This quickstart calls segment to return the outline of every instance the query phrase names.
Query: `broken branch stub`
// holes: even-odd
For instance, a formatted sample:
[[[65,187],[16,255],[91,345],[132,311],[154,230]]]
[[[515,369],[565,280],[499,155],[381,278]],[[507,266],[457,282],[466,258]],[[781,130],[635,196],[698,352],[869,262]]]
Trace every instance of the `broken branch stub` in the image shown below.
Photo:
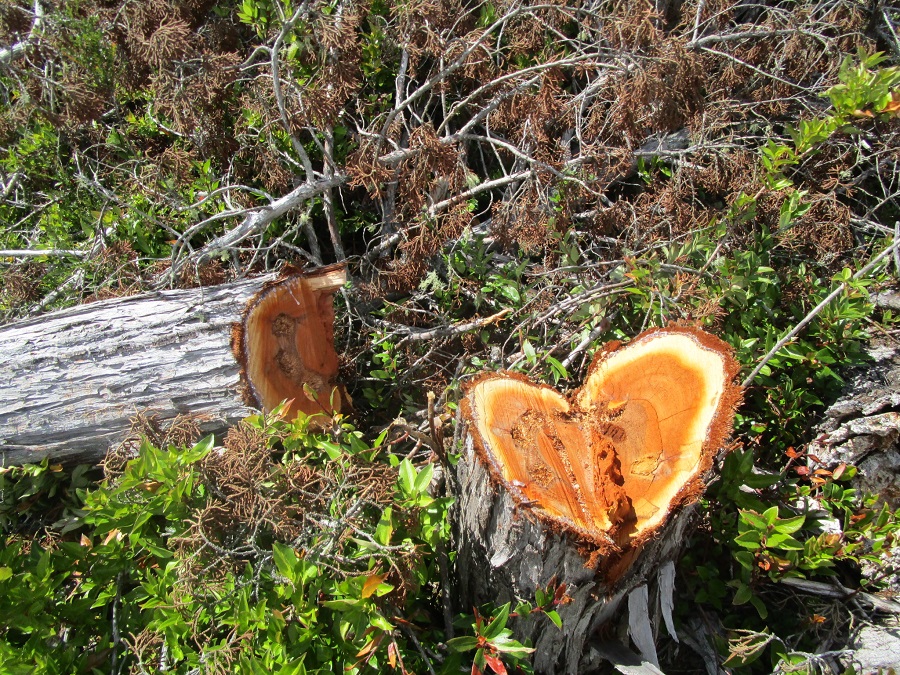
[[[609,619],[617,604],[629,591],[655,577],[661,564],[676,557],[686,535],[687,519],[678,514],[704,492],[706,475],[729,434],[741,391],[735,380],[739,368],[727,344],[695,328],[675,325],[642,333],[624,348],[611,344],[596,357],[583,386],[568,397],[513,373],[484,374],[468,386],[462,402],[462,418],[467,424],[466,448],[460,463],[459,547],[463,594],[470,603],[534,597],[535,590],[552,582],[568,584],[575,601],[560,610],[565,625],[561,636],[546,631],[530,620],[524,634],[551,657],[537,656],[537,670],[579,671],[589,630]]]
[[[234,324],[232,350],[241,367],[241,379],[246,403],[269,412],[283,401],[289,401],[284,412],[290,420],[300,411],[310,416],[321,412],[330,415],[350,407],[350,399],[343,385],[336,382],[339,364],[333,337],[333,295],[347,281],[346,268],[342,265],[331,265],[306,273],[296,274],[267,285],[248,303],[240,322]]]

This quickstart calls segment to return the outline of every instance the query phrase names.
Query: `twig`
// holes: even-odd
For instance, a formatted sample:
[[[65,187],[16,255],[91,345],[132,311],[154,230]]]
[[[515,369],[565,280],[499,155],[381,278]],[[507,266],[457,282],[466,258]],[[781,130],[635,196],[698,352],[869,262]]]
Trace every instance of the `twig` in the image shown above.
[[[305,170],[308,184],[312,184],[314,180],[314,171],[309,157],[299,140],[293,134],[286,110],[281,85],[279,59],[279,52],[284,39],[293,29],[294,24],[303,12],[307,12],[307,3],[303,3],[294,13],[289,20],[285,21],[270,52],[270,62],[273,84],[273,88],[283,127],[289,138],[292,147],[300,159]]]
[[[444,448],[443,421],[438,418],[435,413],[435,402],[436,396],[433,391],[427,391],[427,410],[429,429],[434,443],[433,448],[438,458],[445,470],[450,470],[451,467]]]
[[[484,30],[478,38],[447,66],[434,75],[397,105],[385,119],[380,135],[380,139],[386,139],[390,128],[399,113],[428,92],[447,77],[464,65],[470,54],[480,47],[489,35],[520,14],[541,9],[558,9],[556,5],[544,4],[530,6],[521,6],[513,9]]]
[[[700,0],[697,4],[694,20],[694,23],[691,41],[688,46],[693,45],[697,43],[700,27],[702,14],[706,4],[706,0]]]
[[[0,193],[0,201],[5,201],[13,192],[22,178],[23,174],[18,172],[14,172],[9,177],[6,182],[2,184],[2,193]]]
[[[900,277],[900,250],[895,246],[893,254],[893,258],[897,275]],[[894,241],[900,241],[900,220],[895,222],[894,235]]]
[[[33,5],[34,17],[31,28],[27,37],[23,40],[7,48],[0,49],[0,65],[9,65],[16,59],[24,55],[29,45],[37,35],[41,29],[43,24],[44,12],[39,2],[36,0]]]
[[[511,184],[525,179],[534,173],[532,169],[528,169],[504,177],[482,183],[464,192],[459,193],[432,205],[428,210],[428,215],[433,218],[437,213],[463,201],[465,201],[485,191]]]
[[[346,257],[339,234],[335,210],[333,188],[328,188],[323,193],[323,198],[328,229],[334,251],[338,262],[344,261]],[[334,157],[334,131],[332,125],[327,125],[325,132],[324,146],[325,162],[325,173],[326,179],[333,177],[335,172]]]
[[[848,287],[848,282],[842,282],[815,307],[792,329],[781,338],[762,359],[742,383],[742,387],[746,388],[751,385],[754,379],[768,362],[827,306]],[[893,243],[852,276],[853,281],[861,278],[878,265],[882,260],[900,247],[900,240],[896,239]]]
[[[306,236],[308,245],[310,250],[310,256],[317,265],[323,265],[320,247],[312,223],[312,203],[307,203],[306,210],[300,217],[300,222]]]
[[[421,644],[410,627],[404,622],[398,622],[401,629],[413,643],[426,665],[430,674],[431,675],[436,675],[436,674],[431,664],[431,660],[425,652]]]
[[[507,308],[489,317],[480,318],[470,322],[428,329],[417,329],[412,327],[393,324],[392,329],[404,336],[401,341],[420,341],[457,335],[489,325],[498,322],[511,312],[511,308]]]
[[[41,301],[30,308],[27,312],[29,316],[35,315],[40,313],[59,298],[70,288],[80,289],[84,282],[85,273],[83,269],[77,269],[66,281],[44,297]]]
[[[801,591],[826,597],[845,599],[856,598],[865,602],[877,610],[896,614],[900,613],[900,603],[892,600],[885,599],[863,591],[855,591],[845,587],[836,581],[832,584],[804,579],[790,577],[781,579],[779,583],[795,588]]]
[[[701,47],[701,50],[724,57],[758,74],[772,79],[797,89],[803,90],[807,90],[807,87],[785,79],[756,67],[730,54],[706,47]]]
[[[209,260],[218,253],[229,250],[245,239],[260,232],[274,220],[284,215],[305,201],[330,188],[336,187],[347,181],[347,175],[337,174],[331,178],[319,180],[311,184],[303,183],[292,191],[268,205],[249,211],[241,224],[210,242],[195,256],[198,264]],[[170,270],[157,285],[165,285],[179,272],[187,262],[186,258],[173,264]]]
[[[113,644],[111,658],[111,672],[115,675],[119,672],[119,656],[118,651],[121,640],[120,630],[118,625],[119,613],[124,575],[124,572],[120,571],[117,576],[116,581],[116,594],[112,604],[111,617],[111,635]]]
[[[4,249],[0,251],[0,258],[7,257],[21,258],[36,257],[64,257],[68,256],[73,257],[84,257],[89,253],[85,251],[65,249]]]
[[[695,25],[695,33],[693,39],[685,46],[688,48],[702,47],[706,45],[746,39],[753,39],[766,38],[781,35],[796,35],[804,32],[797,29],[790,29],[768,30],[764,31],[756,30],[751,30],[728,34],[718,35],[711,35],[697,38]],[[703,7],[703,2],[698,6],[698,10]]]
[[[570,353],[562,362],[562,366],[567,369],[578,355],[582,352],[595,340],[611,326],[611,316],[605,316],[597,325]]]

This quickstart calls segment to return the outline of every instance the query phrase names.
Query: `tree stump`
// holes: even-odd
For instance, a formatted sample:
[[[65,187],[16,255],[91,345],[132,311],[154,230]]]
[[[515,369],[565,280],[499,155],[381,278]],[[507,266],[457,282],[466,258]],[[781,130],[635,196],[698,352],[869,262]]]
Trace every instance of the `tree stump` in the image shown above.
[[[205,433],[220,431],[251,413],[254,407],[270,410],[283,399],[292,399],[289,414],[301,410],[311,413],[347,405],[346,392],[334,383],[338,368],[333,342],[332,294],[346,282],[346,271],[340,265],[278,279],[270,276],[211,287],[166,291],[120,298],[78,306],[0,327],[0,459],[5,466],[51,459],[57,463],[97,462],[126,435],[136,413],[150,411],[163,421],[182,415],[194,416]]]
[[[541,614],[520,618],[515,628],[519,638],[531,640],[535,648],[534,663],[537,672],[585,672],[597,666],[601,652],[594,649],[598,628],[610,625],[624,599],[628,597],[630,636],[647,661],[657,665],[650,616],[661,611],[671,633],[671,600],[674,565],[690,522],[690,506],[702,493],[714,459],[729,433],[741,390],[734,380],[739,369],[727,344],[695,328],[674,326],[645,332],[623,348],[611,344],[596,357],[583,386],[569,397],[514,373],[483,374],[467,386],[460,413],[467,426],[463,456],[457,470],[459,501],[456,519],[459,574],[463,601],[472,604],[534,599],[536,590],[552,583],[565,586],[565,600],[556,608],[564,624],[561,631]]]

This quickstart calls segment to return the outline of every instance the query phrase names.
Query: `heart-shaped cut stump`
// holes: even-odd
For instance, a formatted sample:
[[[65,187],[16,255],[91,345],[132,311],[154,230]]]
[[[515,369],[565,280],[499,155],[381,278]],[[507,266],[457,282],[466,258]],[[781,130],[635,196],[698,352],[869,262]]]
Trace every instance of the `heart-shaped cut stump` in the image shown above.
[[[539,385],[518,374],[500,373],[482,376],[469,386],[463,402],[463,416],[468,419],[476,450],[496,481],[510,493],[522,509],[528,509],[553,528],[570,532],[580,541],[593,543],[601,552],[621,551],[646,542],[676,508],[696,499],[704,489],[702,478],[730,431],[734,409],[741,395],[734,379],[739,369],[727,344],[699,330],[679,325],[645,332],[622,349],[608,348],[595,359],[583,387],[567,398],[548,386]]]

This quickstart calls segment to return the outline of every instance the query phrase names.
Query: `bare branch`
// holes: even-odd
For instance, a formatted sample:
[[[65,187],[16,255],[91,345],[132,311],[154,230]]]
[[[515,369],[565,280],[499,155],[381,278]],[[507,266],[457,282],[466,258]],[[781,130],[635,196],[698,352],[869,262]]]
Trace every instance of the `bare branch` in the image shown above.
[[[826,307],[849,287],[848,282],[842,282],[834,289],[799,322],[779,340],[761,360],[754,369],[745,379],[742,383],[742,387],[746,388],[752,384],[755,378],[769,361],[786,345]],[[855,273],[851,279],[857,280],[865,276],[871,271],[886,257],[890,255],[900,247],[900,240],[896,240],[882,251],[866,265]]]
[[[0,49],[0,65],[4,66],[8,66],[15,60],[21,57],[26,53],[27,49],[40,32],[43,24],[44,15],[44,11],[38,0],[35,0],[33,6],[34,17],[31,29],[27,37],[23,40],[7,48]]]
[[[16,258],[53,257],[76,257],[80,258],[89,255],[87,251],[76,250],[72,249],[5,249],[0,251],[0,258],[10,257]]]

